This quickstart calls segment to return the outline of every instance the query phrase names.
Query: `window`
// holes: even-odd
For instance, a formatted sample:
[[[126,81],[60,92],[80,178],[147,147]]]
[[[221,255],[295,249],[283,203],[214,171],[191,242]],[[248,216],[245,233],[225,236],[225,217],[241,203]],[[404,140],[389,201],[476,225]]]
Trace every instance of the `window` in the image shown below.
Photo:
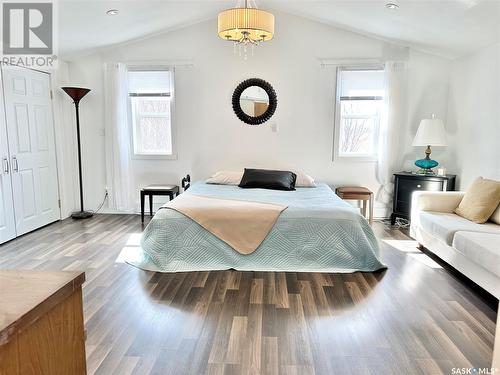
[[[342,67],[338,69],[337,82],[337,96],[335,130],[335,158],[355,158],[369,160],[376,160],[377,153],[379,128],[383,105],[384,91],[384,71],[380,68],[352,68]]]
[[[134,155],[141,155],[147,157],[175,157],[173,150],[172,135],[173,72],[169,70],[129,70],[128,75],[129,92],[131,111],[132,134]]]

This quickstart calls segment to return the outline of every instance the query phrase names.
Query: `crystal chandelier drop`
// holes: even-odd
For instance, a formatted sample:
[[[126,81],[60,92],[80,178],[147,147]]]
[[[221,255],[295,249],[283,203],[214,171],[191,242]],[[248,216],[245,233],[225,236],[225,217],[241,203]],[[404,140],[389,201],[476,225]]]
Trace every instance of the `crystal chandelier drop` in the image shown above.
[[[272,39],[274,35],[274,15],[268,12],[258,9],[254,1],[251,1],[245,0],[244,7],[239,7],[239,1],[235,8],[222,11],[218,16],[218,34],[220,38],[235,43],[235,52],[238,45],[241,56],[241,47],[242,45],[246,56],[247,46],[251,45],[253,54],[253,47],[262,42],[268,41]]]

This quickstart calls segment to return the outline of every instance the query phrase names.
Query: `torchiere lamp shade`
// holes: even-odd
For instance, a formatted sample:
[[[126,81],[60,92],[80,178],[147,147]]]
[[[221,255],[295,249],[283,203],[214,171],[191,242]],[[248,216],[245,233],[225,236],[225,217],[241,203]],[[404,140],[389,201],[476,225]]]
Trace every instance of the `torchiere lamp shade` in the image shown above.
[[[87,93],[91,91],[91,90],[86,88],[72,87],[62,87],[62,91],[63,90],[73,99],[75,103],[78,103]]]

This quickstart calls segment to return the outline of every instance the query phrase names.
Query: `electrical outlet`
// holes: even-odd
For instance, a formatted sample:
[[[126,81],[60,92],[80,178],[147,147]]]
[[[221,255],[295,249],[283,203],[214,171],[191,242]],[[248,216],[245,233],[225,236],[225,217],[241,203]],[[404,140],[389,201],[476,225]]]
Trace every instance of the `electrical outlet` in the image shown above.
[[[274,132],[278,132],[278,123],[276,121],[272,121],[270,124],[271,131]]]

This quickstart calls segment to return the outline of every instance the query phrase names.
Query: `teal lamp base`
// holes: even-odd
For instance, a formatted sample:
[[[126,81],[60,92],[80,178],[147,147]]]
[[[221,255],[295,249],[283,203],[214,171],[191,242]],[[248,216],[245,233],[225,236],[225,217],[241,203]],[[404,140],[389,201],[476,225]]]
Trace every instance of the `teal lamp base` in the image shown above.
[[[415,161],[415,165],[419,167],[420,168],[417,172],[417,174],[433,175],[436,173],[431,169],[436,167],[439,163],[437,161],[430,159],[431,150],[429,145],[425,152],[426,156],[425,159],[420,159]]]
[[[432,168],[434,168],[439,164],[437,161],[430,159],[422,159],[415,161],[415,165],[419,167],[420,168],[417,172],[417,174],[427,174],[425,175],[435,174],[435,173]]]

